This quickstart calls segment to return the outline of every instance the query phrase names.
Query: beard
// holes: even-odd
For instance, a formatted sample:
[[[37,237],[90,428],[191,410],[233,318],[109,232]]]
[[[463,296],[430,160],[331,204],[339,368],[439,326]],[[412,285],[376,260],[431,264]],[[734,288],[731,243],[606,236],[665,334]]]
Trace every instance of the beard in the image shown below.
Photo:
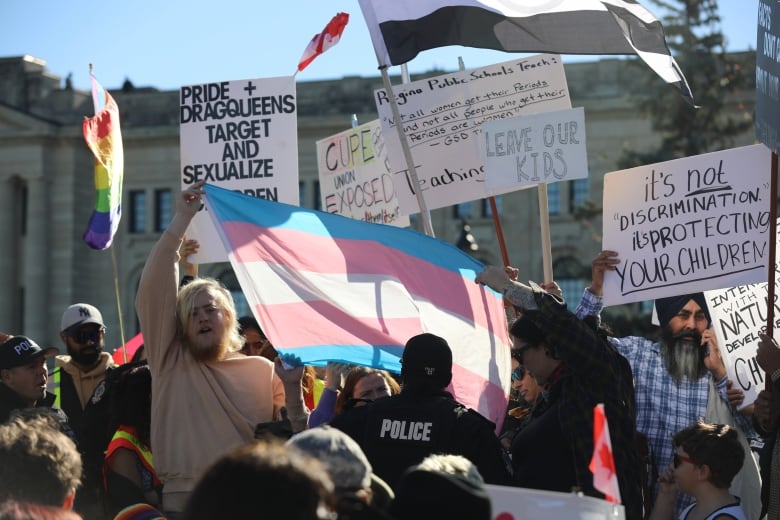
[[[184,344],[187,349],[196,360],[200,362],[213,362],[222,359],[227,351],[226,347],[219,343],[215,343],[200,341],[193,341],[187,340]]]
[[[81,365],[88,366],[95,364],[98,360],[102,351],[102,345],[96,345],[92,347],[83,347],[78,352],[69,345],[66,348],[68,353],[75,362]]]
[[[661,337],[661,355],[668,372],[677,383],[682,383],[687,377],[687,381],[697,381],[706,375],[707,369],[704,364],[705,350],[701,344],[701,334],[692,329],[685,329],[674,335],[667,325],[663,330]]]

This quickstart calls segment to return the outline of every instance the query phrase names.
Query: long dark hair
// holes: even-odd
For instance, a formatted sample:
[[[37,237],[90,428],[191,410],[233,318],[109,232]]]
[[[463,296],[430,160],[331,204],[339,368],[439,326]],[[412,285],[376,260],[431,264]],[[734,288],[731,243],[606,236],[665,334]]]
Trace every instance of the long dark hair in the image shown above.
[[[147,364],[143,362],[135,366],[129,366],[119,376],[111,395],[111,425],[114,431],[121,425],[135,427],[140,440],[149,445],[150,441],[151,407],[151,373]]]

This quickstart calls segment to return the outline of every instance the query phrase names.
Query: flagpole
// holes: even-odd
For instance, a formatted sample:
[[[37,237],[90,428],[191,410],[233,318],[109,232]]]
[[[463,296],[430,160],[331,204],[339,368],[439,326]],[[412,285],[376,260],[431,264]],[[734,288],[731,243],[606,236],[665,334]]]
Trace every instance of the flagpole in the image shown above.
[[[510,266],[510,263],[499,216],[494,196],[489,196],[488,200],[491,210],[494,227],[497,237],[504,266]],[[460,55],[458,58],[459,70],[464,72],[465,68],[464,61]]]
[[[387,65],[379,65],[385,89],[388,95],[390,101],[390,105],[396,130],[400,140],[409,175],[415,188],[414,190],[420,211],[424,230],[426,235],[435,237],[429,212],[422,193],[416,170],[409,146],[404,132],[399,110],[395,99],[387,70]]]
[[[541,233],[543,264],[544,279],[545,283],[549,283],[553,281],[553,277],[549,218],[547,186],[544,182],[537,185],[538,193]]]
[[[778,158],[777,154],[773,151],[771,157],[771,170],[770,191],[771,197],[769,224],[769,248],[768,269],[767,302],[767,322],[766,333],[770,339],[773,338],[774,327],[775,285],[776,251],[776,236],[777,204],[775,197],[777,190]],[[766,389],[771,392],[773,384],[770,373],[765,375]]]
[[[116,303],[117,304],[118,320],[120,332],[121,345],[125,347],[125,337],[123,325],[123,321],[119,286],[117,265],[115,251],[115,247],[110,247],[113,271],[114,282]],[[123,347],[123,358],[125,365],[128,361],[127,356],[127,349]]]
[[[115,247],[111,247],[115,234],[114,230],[110,239],[108,247],[110,251],[112,264],[113,277],[117,310],[121,345],[125,345],[125,339],[121,303],[119,287],[118,272],[115,251]],[[93,64],[89,63],[89,71],[91,82],[92,97],[94,114],[97,115],[100,109],[96,95],[96,82],[94,78],[94,73]],[[127,364],[127,356],[126,349],[123,349],[124,361]]]

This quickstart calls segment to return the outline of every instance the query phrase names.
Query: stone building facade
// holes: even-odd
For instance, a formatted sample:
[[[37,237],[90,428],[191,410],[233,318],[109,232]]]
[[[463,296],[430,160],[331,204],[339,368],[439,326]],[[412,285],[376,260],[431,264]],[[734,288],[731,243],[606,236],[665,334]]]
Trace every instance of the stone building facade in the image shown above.
[[[100,308],[108,325],[107,346],[112,349],[137,332],[134,302],[135,291],[146,256],[170,218],[174,195],[179,189],[178,92],[134,87],[128,81],[119,88],[108,87],[120,107],[125,159],[122,223],[110,251],[89,250],[81,238],[94,205],[93,160],[82,138],[81,120],[92,113],[90,93],[73,89],[68,82],[46,69],[44,60],[26,56],[0,58],[0,283],[5,296],[0,299],[0,331],[26,334],[45,345],[59,345],[58,332],[61,312],[73,302],[89,302]],[[602,181],[605,173],[614,170],[623,149],[650,149],[659,141],[648,120],[641,117],[628,94],[638,88],[636,70],[617,58],[565,65],[572,105],[585,108],[590,178],[551,185],[548,192],[554,276],[574,303],[589,280],[591,260],[600,249]],[[377,118],[372,91],[382,86],[380,77],[346,77],[340,80],[297,82],[299,178],[302,206],[319,208],[315,141],[347,129],[354,113],[362,123]],[[521,278],[540,281],[543,277],[537,189],[527,189],[499,197],[497,206],[511,264],[521,269]],[[488,263],[501,264],[497,234],[485,200],[432,211],[432,223],[438,239],[463,244],[465,220],[479,249],[471,254]],[[234,290],[242,306],[240,292],[228,263],[200,266],[203,275],[216,276]],[[729,108],[752,118],[754,90],[747,90]],[[735,147],[755,142],[752,131],[736,139]],[[746,65],[754,67],[754,59],[745,52]],[[624,312],[637,312],[637,305]]]

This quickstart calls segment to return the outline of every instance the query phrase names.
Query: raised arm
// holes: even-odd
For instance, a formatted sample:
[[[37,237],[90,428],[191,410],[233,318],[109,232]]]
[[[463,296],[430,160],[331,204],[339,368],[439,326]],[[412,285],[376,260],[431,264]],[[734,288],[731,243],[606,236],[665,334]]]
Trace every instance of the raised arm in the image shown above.
[[[345,378],[351,369],[352,365],[330,361],[326,364],[326,386],[315,409],[310,414],[308,423],[308,427],[312,428],[329,422],[333,417],[338,394],[343,387]]]
[[[489,286],[495,290],[503,293],[505,298],[524,312],[544,333],[549,344],[555,346],[557,352],[570,369],[587,373],[603,373],[614,365],[605,362],[613,357],[605,344],[596,331],[568,310],[560,298],[548,292],[511,280],[503,269],[493,266],[488,266],[478,274],[475,281]]]
[[[176,304],[179,282],[178,275],[179,247],[183,236],[191,220],[200,208],[200,199],[203,194],[203,183],[199,182],[182,191],[176,202],[176,212],[171,222],[150,253],[141,276],[136,297],[136,309],[140,323],[150,367],[154,371],[160,371],[168,349],[176,334]]]
[[[179,262],[180,270],[183,274],[180,283],[180,287],[183,287],[198,277],[198,271],[199,267],[197,263],[193,263],[189,261],[189,257],[197,253],[199,249],[199,241],[192,239],[188,239],[184,237],[179,250]]]
[[[592,262],[591,272],[592,278],[590,286],[585,289],[580,302],[574,312],[578,318],[582,319],[588,316],[600,317],[600,313],[603,307],[603,300],[602,302],[604,278],[607,271],[614,271],[620,262],[617,253],[613,251],[603,250],[595,257]]]

